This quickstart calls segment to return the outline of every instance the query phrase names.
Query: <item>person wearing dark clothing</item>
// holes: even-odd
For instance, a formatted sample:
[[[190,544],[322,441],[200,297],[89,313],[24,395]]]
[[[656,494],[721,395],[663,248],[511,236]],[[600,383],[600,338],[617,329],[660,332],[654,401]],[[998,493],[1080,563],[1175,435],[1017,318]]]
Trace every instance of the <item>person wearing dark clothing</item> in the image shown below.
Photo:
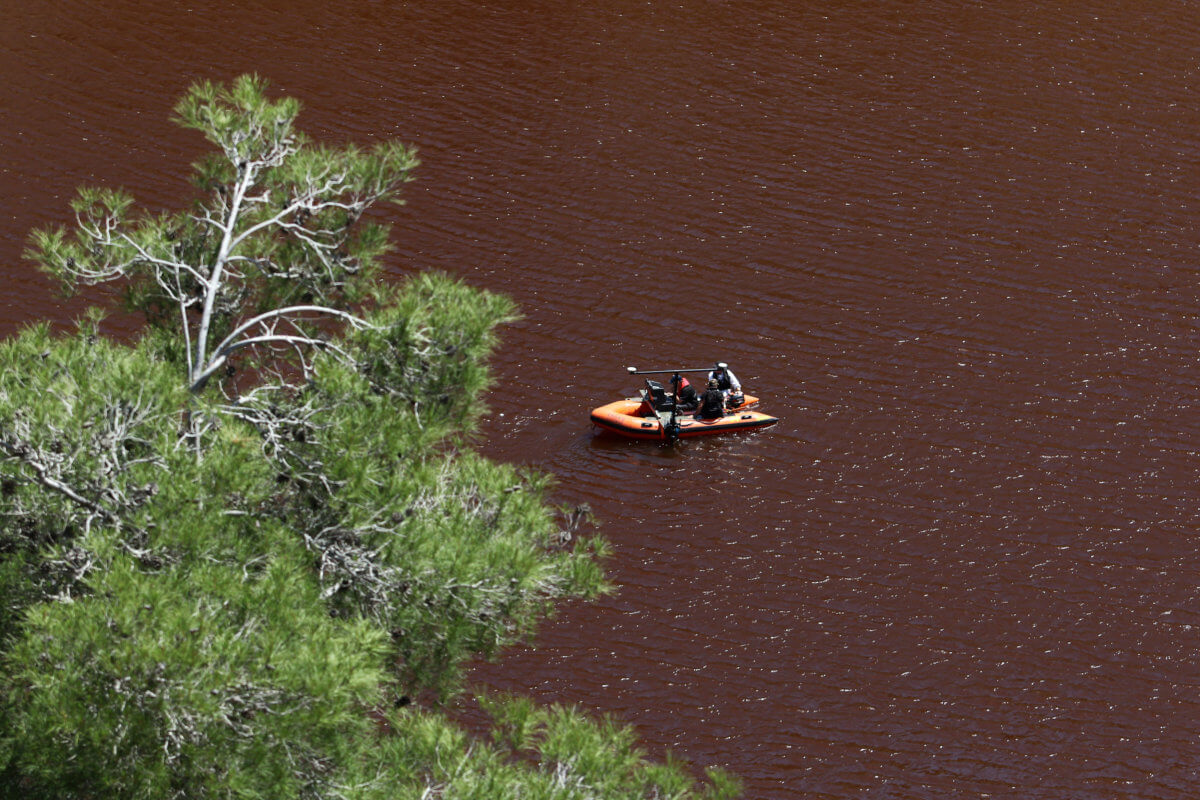
[[[716,380],[709,380],[707,389],[701,399],[701,406],[699,412],[695,415],[699,419],[717,419],[724,415],[725,398]]]
[[[708,375],[709,380],[716,380],[719,388],[726,397],[726,403],[729,408],[735,408],[743,403],[744,397],[740,382],[736,376],[726,363],[718,361]]]
[[[690,413],[696,411],[700,405],[700,399],[695,389],[685,377],[677,376],[679,383],[677,389],[678,397],[676,407],[678,411]]]

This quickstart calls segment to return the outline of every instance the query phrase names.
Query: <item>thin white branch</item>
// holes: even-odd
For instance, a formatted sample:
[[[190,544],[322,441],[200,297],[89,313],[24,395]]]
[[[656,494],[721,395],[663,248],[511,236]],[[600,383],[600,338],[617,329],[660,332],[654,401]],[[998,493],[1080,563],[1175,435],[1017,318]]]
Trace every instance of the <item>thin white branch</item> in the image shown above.
[[[136,250],[142,260],[158,269],[165,270],[177,275],[180,271],[189,273],[200,281],[204,280],[203,276],[192,266],[184,262],[169,260],[155,256],[150,253],[126,233],[122,233],[118,236]]]
[[[121,519],[110,510],[102,505],[84,496],[67,484],[51,476],[48,467],[30,457],[27,446],[0,440],[0,446],[9,456],[17,459],[31,468],[36,474],[38,483],[51,490],[61,494],[83,507],[102,517],[107,521],[119,525]]]
[[[243,348],[261,344],[299,345],[306,347],[314,347],[335,352],[345,360],[351,360],[348,353],[329,342],[314,337],[279,334],[273,334],[253,337],[230,343],[217,353],[209,364],[195,379],[190,388],[193,392],[198,391],[206,384],[207,380],[225,364],[229,355]]]
[[[328,194],[336,194],[344,182],[344,176],[328,179],[323,186],[315,186],[313,179],[310,175],[309,188],[272,216],[249,227],[232,240],[230,250],[236,249],[241,243],[258,233],[273,226],[284,226],[286,218],[300,211],[316,213],[335,204],[328,202],[314,202],[315,199]]]
[[[370,327],[369,323],[359,317],[344,311],[331,307],[315,305],[296,305],[267,311],[242,323],[214,348],[214,353],[219,354],[226,352],[226,348],[236,339],[255,326],[270,320],[303,313],[314,313],[342,318],[355,328],[361,328]]]

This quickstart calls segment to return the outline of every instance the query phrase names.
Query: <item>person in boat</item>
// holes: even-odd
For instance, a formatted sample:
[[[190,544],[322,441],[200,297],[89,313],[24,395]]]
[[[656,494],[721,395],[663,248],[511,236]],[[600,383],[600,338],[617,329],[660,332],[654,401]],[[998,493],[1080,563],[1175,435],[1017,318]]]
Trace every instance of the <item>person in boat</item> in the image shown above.
[[[710,382],[716,380],[729,406],[733,407],[740,404],[744,398],[740,381],[725,362],[717,362],[709,373],[708,378]]]
[[[707,389],[701,398],[699,411],[695,415],[697,419],[717,419],[724,416],[725,396],[719,387],[719,382],[715,379],[709,379]]]
[[[686,377],[675,375],[672,380],[678,382],[677,390],[677,400],[676,407],[679,411],[688,413],[696,411],[700,405],[700,399],[696,390],[690,383]]]

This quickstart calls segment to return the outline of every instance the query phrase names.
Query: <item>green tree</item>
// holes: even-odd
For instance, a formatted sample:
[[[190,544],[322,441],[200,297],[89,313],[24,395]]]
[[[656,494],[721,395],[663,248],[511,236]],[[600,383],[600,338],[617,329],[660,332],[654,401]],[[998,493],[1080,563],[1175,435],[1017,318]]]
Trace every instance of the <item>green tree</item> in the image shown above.
[[[94,313],[63,337],[38,324],[0,346],[0,797],[110,798],[470,797],[585,798],[730,796],[735,788],[722,773],[698,783],[679,765],[650,763],[622,727],[560,708],[540,709],[518,698],[485,701],[496,721],[493,739],[473,742],[436,702],[460,691],[465,664],[526,636],[561,600],[606,591],[599,565],[603,541],[570,534],[548,502],[548,478],[485,460],[470,450],[497,325],[515,317],[511,302],[440,275],[421,275],[398,287],[377,281],[389,231],[362,216],[380,201],[395,201],[417,162],[412,149],[391,142],[369,151],[314,145],[294,129],[298,103],[268,99],[263,81],[246,76],[227,86],[197,84],[176,108],[180,123],[203,133],[216,152],[195,166],[199,200],[177,214],[138,214],[124,192],[86,188],[73,203],[76,226],[34,232],[28,256],[68,288],[116,280],[129,308],[147,319],[144,335],[129,345],[106,340]]]

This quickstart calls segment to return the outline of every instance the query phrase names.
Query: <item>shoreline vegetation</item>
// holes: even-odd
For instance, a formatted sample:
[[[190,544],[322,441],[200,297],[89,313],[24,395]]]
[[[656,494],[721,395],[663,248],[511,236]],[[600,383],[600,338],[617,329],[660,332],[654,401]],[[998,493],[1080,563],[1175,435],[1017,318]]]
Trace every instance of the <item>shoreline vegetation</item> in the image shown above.
[[[489,734],[471,735],[453,720],[446,701],[462,695],[465,666],[531,636],[559,603],[611,591],[599,564],[609,552],[602,538],[563,529],[570,512],[550,506],[551,477],[487,460],[471,450],[490,380],[485,362],[497,344],[496,327],[517,318],[512,302],[443,275],[424,273],[392,286],[379,277],[390,231],[363,215],[379,203],[398,203],[418,164],[415,150],[397,142],[335,149],[310,140],[295,127],[299,102],[269,97],[265,80],[245,75],[226,85],[200,82],[175,106],[176,121],[206,138],[212,151],[194,165],[194,202],[179,213],[143,214],[124,191],[84,187],[73,202],[74,225],[32,232],[26,256],[70,292],[109,282],[146,325],[136,341],[120,344],[102,334],[103,312],[92,310],[64,336],[36,323],[0,346],[0,798],[731,798],[740,792],[735,777],[649,759],[625,724],[512,696],[481,696]]]

